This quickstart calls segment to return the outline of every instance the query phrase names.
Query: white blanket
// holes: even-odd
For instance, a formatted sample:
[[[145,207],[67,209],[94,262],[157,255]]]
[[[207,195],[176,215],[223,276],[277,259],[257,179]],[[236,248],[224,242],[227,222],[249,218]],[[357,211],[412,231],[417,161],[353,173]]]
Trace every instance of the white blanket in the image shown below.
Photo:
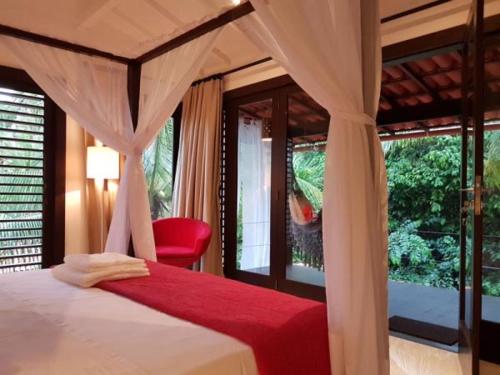
[[[134,265],[118,265],[105,267],[101,267],[95,271],[85,272],[73,269],[69,264],[61,264],[51,269],[52,275],[59,280],[73,285],[85,288],[93,286],[101,281],[108,280],[118,280],[139,277],[149,276],[149,271],[145,263]]]
[[[107,252],[108,253],[90,254],[76,254],[66,255],[64,258],[64,263],[69,265],[73,268],[85,272],[90,272],[100,270],[112,266],[137,265],[145,265],[144,259],[135,258],[123,254]]]
[[[47,270],[0,275],[0,374],[67,375],[126,375],[157,374],[178,375],[254,375],[258,374],[251,348],[230,337],[173,317],[113,294],[95,288],[81,289],[61,282],[53,278]]]

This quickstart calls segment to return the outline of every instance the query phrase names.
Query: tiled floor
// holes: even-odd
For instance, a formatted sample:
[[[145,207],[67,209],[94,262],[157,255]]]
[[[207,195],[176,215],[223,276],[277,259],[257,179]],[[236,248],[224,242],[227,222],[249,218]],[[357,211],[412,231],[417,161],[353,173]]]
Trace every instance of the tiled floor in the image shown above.
[[[391,375],[462,375],[457,354],[421,344],[390,336]],[[481,375],[500,375],[500,366],[484,362],[481,365]]]

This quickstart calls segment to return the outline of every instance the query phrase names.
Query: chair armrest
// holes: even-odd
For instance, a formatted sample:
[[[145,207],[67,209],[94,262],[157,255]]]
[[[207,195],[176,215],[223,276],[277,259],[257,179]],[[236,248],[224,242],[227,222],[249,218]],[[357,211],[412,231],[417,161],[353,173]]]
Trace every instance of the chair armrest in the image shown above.
[[[209,245],[211,238],[211,232],[206,235],[198,238],[195,240],[194,249],[195,254],[200,255],[202,255],[204,251],[205,252]]]

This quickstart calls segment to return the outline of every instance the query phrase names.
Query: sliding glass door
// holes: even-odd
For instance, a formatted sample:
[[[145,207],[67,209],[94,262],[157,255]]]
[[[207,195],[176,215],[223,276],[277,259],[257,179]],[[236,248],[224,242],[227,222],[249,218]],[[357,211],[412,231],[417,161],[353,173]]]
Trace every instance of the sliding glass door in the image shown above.
[[[462,175],[461,182],[462,186],[461,201],[461,274],[460,297],[460,356],[463,374],[479,375],[480,342],[480,331],[482,315],[482,303],[483,222],[484,152],[485,76],[485,60],[483,32],[484,13],[484,5],[482,0],[475,0],[472,5],[464,49],[464,64],[462,74],[463,117],[462,121]]]
[[[324,284],[321,219],[324,166],[324,148],[328,130],[329,114],[294,83],[282,87],[226,102],[224,194],[224,243],[226,275],[244,281],[318,299],[324,299],[324,293],[321,288]]]
[[[272,207],[272,199],[273,189],[272,185],[273,139],[274,108],[275,96],[271,92],[235,100],[226,114],[225,138],[227,142],[223,147],[226,156],[224,160],[224,200],[226,204],[223,221],[225,262],[226,275],[259,285],[271,287],[275,285],[271,259]]]
[[[322,216],[325,162],[325,149],[328,133],[330,117],[328,112],[303,91],[297,88],[291,88],[282,92],[283,104],[286,109],[285,125],[286,129],[285,141],[282,146],[285,150],[284,171],[287,201],[282,209],[285,214],[286,262],[283,285],[283,289],[299,290],[305,289],[304,285],[313,290],[324,286],[324,274],[322,228]]]
[[[271,129],[272,107],[272,98],[259,101],[241,104],[238,109],[237,174],[237,262],[236,266],[238,270],[266,275],[270,275],[270,235],[271,231],[270,222],[271,192],[271,160],[272,140]]]

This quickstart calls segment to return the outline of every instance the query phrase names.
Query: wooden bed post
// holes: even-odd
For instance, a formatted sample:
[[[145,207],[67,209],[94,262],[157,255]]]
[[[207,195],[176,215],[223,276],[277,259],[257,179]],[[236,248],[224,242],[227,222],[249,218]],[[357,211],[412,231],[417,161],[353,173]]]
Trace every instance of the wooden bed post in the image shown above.
[[[138,123],[139,107],[140,88],[141,76],[141,69],[142,65],[138,62],[130,62],[127,66],[127,87],[129,103],[130,110],[134,132],[136,131]],[[128,253],[129,256],[134,256],[134,250],[132,238],[130,238]]]

